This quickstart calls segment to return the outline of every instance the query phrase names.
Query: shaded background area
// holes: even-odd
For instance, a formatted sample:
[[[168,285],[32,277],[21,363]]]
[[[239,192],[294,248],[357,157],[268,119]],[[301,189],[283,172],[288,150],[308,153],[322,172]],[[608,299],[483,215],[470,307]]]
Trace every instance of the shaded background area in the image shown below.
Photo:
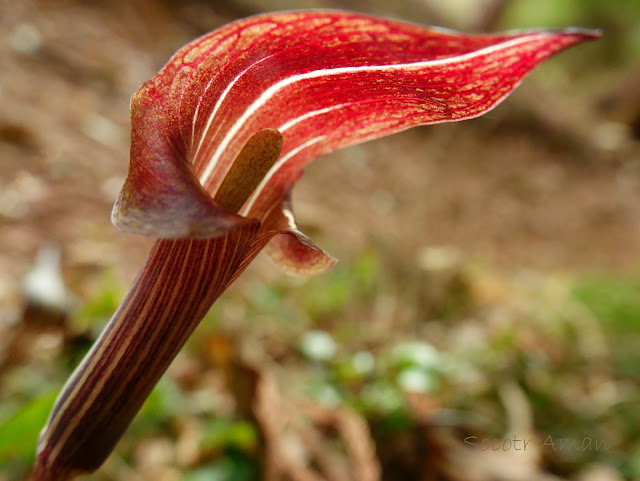
[[[550,479],[611,480],[640,478],[640,275],[640,88],[640,4],[602,0],[486,1],[323,2],[237,1],[4,1],[0,1],[0,450],[0,479],[22,479],[28,474],[37,434],[60,386],[109,318],[147,254],[150,240],[117,232],[109,222],[109,210],[126,174],[128,162],[128,99],[141,83],[154,75],[176,48],[225,22],[261,11],[314,7],[343,8],[471,31],[575,25],[605,28],[605,38],[561,54],[536,70],[507,101],[482,119],[416,129],[338,152],[313,163],[295,191],[294,206],[306,232],[342,262],[329,274],[313,279],[289,278],[261,256],[212,310],[156,390],[116,452],[92,479],[152,479],[429,480]],[[517,450],[514,438],[531,440],[526,450]],[[463,441],[475,435],[477,445]]]

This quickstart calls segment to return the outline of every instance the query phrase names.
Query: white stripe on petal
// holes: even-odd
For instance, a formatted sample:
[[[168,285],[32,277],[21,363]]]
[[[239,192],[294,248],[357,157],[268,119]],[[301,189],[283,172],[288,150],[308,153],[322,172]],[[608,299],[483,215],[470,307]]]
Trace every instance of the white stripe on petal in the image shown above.
[[[288,77],[277,82],[265,90],[244,112],[236,121],[229,130],[218,146],[206,168],[199,179],[203,186],[207,183],[220,158],[230,143],[250,117],[266,104],[282,89],[297,82],[315,78],[370,71],[386,71],[419,69],[432,66],[438,66],[461,62],[526,43],[531,42],[535,36],[517,38],[495,45],[469,53],[443,59],[401,64],[330,68],[317,70]],[[236,82],[250,67],[239,74],[226,89],[216,105],[217,108],[222,100]],[[207,124],[207,128],[211,125],[214,114],[212,113]],[[544,32],[536,35],[542,37],[546,36]],[[203,134],[200,144],[205,137]],[[214,108],[214,113],[218,111]]]
[[[335,110],[351,105],[351,103],[341,103],[328,107],[308,112],[300,116],[295,118],[288,121],[276,129],[283,133],[290,128],[296,124],[309,118],[320,115]]]
[[[212,112],[208,118],[206,125],[200,137],[199,143],[193,158],[197,158],[197,156],[207,135],[214,118],[229,92],[242,76],[254,67],[274,55],[269,55],[259,60],[242,71],[229,83],[217,101]],[[205,93],[215,78],[215,77],[210,80],[205,89]],[[199,105],[197,110],[196,108],[196,116],[193,123],[194,129]],[[212,171],[215,165],[211,166]]]

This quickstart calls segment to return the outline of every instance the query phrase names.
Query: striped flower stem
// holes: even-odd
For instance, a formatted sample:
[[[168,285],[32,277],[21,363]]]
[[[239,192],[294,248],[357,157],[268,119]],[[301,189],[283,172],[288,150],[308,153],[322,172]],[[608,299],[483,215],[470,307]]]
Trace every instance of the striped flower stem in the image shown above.
[[[291,204],[291,190],[311,160],[337,149],[387,135],[415,126],[475,118],[498,106],[540,62],[574,45],[598,38],[601,32],[576,28],[470,35],[348,12],[314,10],[271,13],[238,20],[200,37],[178,50],[158,73],[138,89],[131,99],[131,155],[128,175],[112,212],[112,222],[123,231],[160,238],[125,300],[98,341],[65,386],[40,437],[33,481],[60,481],[97,468],[108,455],[155,384],[213,302],[263,247],[282,269],[294,274],[309,275],[327,271],[336,261],[299,230]],[[401,156],[387,161],[401,162]]]
[[[180,239],[156,241],[145,263],[124,300],[90,351],[69,379],[58,398],[39,439],[36,464],[32,474],[32,481],[61,481],[96,470],[111,452],[153,388],[213,303],[259,252],[265,240],[256,236],[261,223],[254,221],[240,226],[224,235],[210,239]],[[217,204],[231,211],[238,211],[279,156],[282,140],[278,131],[264,129],[256,134],[239,155],[214,198]]]
[[[32,480],[62,480],[97,469],[107,457],[155,385],[217,297],[221,294],[246,253],[255,226],[211,240],[160,240],[155,243],[147,261],[122,304],[94,346],[66,384],[53,410],[39,442],[38,458]]]

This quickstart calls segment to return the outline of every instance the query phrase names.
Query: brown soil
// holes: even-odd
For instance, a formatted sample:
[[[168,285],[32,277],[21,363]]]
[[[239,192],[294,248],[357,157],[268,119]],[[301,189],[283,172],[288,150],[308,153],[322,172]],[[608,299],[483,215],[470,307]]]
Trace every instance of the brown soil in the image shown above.
[[[372,247],[400,263],[412,263],[420,246],[453,245],[474,258],[500,266],[577,271],[611,270],[632,271],[640,262],[640,205],[636,164],[640,161],[638,143],[624,136],[613,144],[614,156],[601,149],[600,132],[610,126],[595,113],[596,100],[567,82],[551,85],[542,98],[532,86],[541,83],[542,75],[533,75],[517,94],[487,117],[470,122],[417,129],[339,152],[313,164],[296,190],[296,209],[303,225],[321,245],[346,262],[364,248]],[[109,223],[110,207],[125,176],[128,162],[128,103],[130,94],[157,71],[173,50],[197,35],[242,14],[252,13],[250,7],[204,5],[198,2],[174,3],[148,0],[132,2],[92,2],[89,6],[71,1],[0,3],[0,148],[0,304],[16,298],[19,278],[28,270],[39,247],[53,241],[62,246],[65,274],[74,289],[81,292],[94,274],[111,267],[126,279],[134,275],[151,241],[117,232]],[[577,105],[583,106],[545,124],[546,112]],[[558,66],[571,57],[573,51],[553,60]],[[527,122],[523,123],[517,107],[523,105]],[[271,268],[265,261],[258,261],[258,271]],[[541,109],[530,109],[531,97]]]

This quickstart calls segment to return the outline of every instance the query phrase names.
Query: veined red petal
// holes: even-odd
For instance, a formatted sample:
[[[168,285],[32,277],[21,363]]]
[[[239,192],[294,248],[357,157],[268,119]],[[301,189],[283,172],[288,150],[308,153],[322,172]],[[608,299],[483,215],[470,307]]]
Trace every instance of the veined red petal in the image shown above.
[[[282,148],[282,135],[275,129],[262,129],[250,137],[236,158],[231,169],[213,198],[205,191],[192,172],[192,166],[178,153],[171,151],[162,156],[152,149],[144,155],[136,155],[141,146],[158,145],[162,142],[151,142],[156,132],[151,132],[145,142],[136,139],[148,124],[142,123],[142,128],[134,129],[132,144],[132,158],[128,176],[112,211],[112,223],[127,232],[163,238],[212,238],[251,223],[259,223],[255,220],[235,214],[242,206],[278,158]]]
[[[339,148],[393,133],[414,126],[476,117],[493,108],[510,93],[535,66],[550,56],[573,45],[600,36],[597,32],[577,29],[484,35],[469,35],[340,11],[303,11],[260,15],[231,23],[192,42],[176,52],[159,74],[141,87],[135,96],[137,108],[156,120],[154,127],[183,161],[191,163],[195,175],[209,195],[214,195],[240,149],[254,132],[266,128],[278,129],[284,136],[281,156],[239,213],[281,227],[289,222],[290,211],[282,208],[284,199],[307,165],[313,158]],[[285,241],[281,237],[274,239],[272,252],[287,263],[302,262],[311,252],[305,238]],[[296,237],[300,233],[293,227],[288,230]]]
[[[312,275],[324,273],[336,264],[337,260],[321,248],[307,236],[300,231],[294,217],[291,202],[290,195],[286,195],[282,202],[272,210],[272,214],[263,221],[263,230],[274,232],[274,236],[267,245],[265,251],[278,265],[282,270],[295,275]]]
[[[187,159],[185,152],[179,148],[179,135],[167,127],[175,117],[174,106],[171,102],[159,102],[153,93],[141,89],[132,98],[131,105],[132,127],[129,170],[127,178],[112,210],[111,219],[114,225],[126,232],[161,238],[211,238],[247,224],[251,220],[226,210],[215,203],[211,195],[205,191],[193,172],[193,166]]]

